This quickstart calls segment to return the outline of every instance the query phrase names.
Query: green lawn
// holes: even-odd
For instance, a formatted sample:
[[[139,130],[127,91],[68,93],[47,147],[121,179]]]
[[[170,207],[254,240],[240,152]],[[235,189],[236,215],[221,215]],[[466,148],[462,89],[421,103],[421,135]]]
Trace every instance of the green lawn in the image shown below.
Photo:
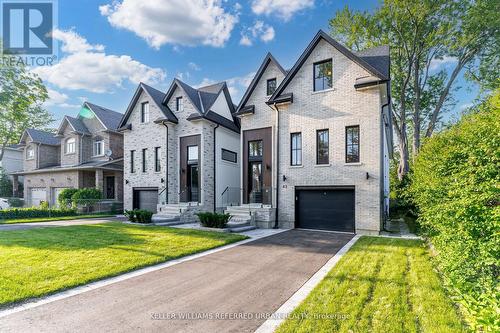
[[[278,328],[277,332],[378,332],[382,333],[397,332],[426,332],[453,333],[465,331],[457,311],[443,291],[439,277],[433,269],[426,249],[421,241],[372,237],[362,237],[328,274],[324,279],[282,325]]]
[[[2,305],[48,294],[67,288],[73,287],[106,277],[113,276],[128,271],[206,250],[244,239],[245,236],[227,233],[160,227],[127,225],[120,223],[106,223],[106,224],[43,228],[0,232],[0,305]]]
[[[11,224],[26,223],[47,222],[51,221],[72,220],[92,218],[114,217],[117,214],[111,214],[100,214],[78,215],[72,216],[54,217],[50,217],[28,218],[18,219],[4,220],[0,220],[0,224]]]

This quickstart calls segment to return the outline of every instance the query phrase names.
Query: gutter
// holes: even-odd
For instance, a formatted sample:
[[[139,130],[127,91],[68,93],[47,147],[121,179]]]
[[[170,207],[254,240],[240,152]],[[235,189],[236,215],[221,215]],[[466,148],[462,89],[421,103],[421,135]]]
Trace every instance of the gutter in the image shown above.
[[[168,171],[169,159],[168,161],[169,155],[169,141],[169,133],[168,126],[165,122],[161,123],[165,126],[166,130],[166,156],[165,175],[165,186],[166,198],[165,203],[168,204]]]
[[[386,228],[386,222],[387,222],[385,214],[384,179],[384,147],[386,143],[384,140],[385,125],[384,120],[384,108],[389,106],[389,102],[381,106],[380,135],[381,144],[380,165],[380,178],[379,183],[380,189],[380,214],[382,221],[382,228],[384,231],[388,231]],[[389,153],[389,145],[388,148],[388,155]]]
[[[217,159],[216,156],[217,151],[216,140],[216,131],[219,126],[219,124],[215,124],[217,125],[214,127],[214,151],[214,177],[213,175],[214,183],[214,212],[216,212],[217,204],[217,197],[216,178],[217,171],[216,164]]]
[[[276,118],[276,215],[274,229],[278,229],[279,227],[279,220],[278,222],[279,212],[279,162],[280,164],[279,155],[280,157],[279,150],[279,110],[276,103],[273,104],[273,105],[277,113]]]

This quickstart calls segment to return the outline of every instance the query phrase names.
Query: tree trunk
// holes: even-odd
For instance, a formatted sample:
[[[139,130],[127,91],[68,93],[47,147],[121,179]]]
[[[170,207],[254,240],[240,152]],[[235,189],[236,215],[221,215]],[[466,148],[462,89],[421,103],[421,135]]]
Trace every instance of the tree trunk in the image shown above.
[[[400,154],[399,164],[398,169],[398,179],[401,181],[408,172],[409,170],[409,154],[407,140],[406,130],[406,126],[404,123],[401,127],[401,133],[399,133],[398,138],[398,146]]]
[[[415,158],[419,151],[420,145],[420,133],[421,129],[420,118],[420,99],[421,93],[420,89],[419,72],[420,71],[419,67],[419,63],[418,58],[415,62],[414,71],[415,69],[414,76],[414,84],[415,96],[413,118],[413,144],[412,148],[413,158]]]

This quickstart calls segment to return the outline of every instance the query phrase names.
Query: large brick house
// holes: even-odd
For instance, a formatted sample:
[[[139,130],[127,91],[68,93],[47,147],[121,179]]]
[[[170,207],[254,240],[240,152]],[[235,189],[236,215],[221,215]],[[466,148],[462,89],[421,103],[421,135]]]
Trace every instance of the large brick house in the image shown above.
[[[56,205],[58,196],[62,189],[69,188],[91,188],[95,187],[101,190],[105,199],[118,202],[123,201],[123,135],[117,131],[122,114],[85,101],[76,119],[66,115],[61,122],[56,134],[33,129],[29,129],[24,132],[20,140],[24,152],[23,171],[14,174],[24,176],[24,199],[28,206],[37,206],[42,202],[47,202],[52,205]]]
[[[388,47],[380,47],[357,53],[351,52],[320,30],[290,70],[286,72],[271,54],[267,55],[242,99],[236,113],[241,122],[241,192],[241,205],[227,208],[228,212],[261,227],[307,228],[362,233],[378,233],[383,227],[384,218],[388,211],[389,184],[388,180],[389,160],[392,153],[392,127],[389,105],[390,68]]]

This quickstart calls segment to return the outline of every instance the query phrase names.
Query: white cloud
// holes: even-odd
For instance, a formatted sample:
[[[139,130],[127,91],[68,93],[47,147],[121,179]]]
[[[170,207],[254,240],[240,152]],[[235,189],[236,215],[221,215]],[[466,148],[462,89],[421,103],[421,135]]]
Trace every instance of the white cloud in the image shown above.
[[[166,44],[173,44],[190,46],[200,44],[218,47],[223,46],[230,36],[234,26],[238,21],[239,6],[235,6],[232,13],[225,10],[222,6],[222,0],[124,0],[115,1],[111,4],[103,5],[99,7],[102,16],[106,16],[110,24],[115,27],[130,30],[140,37],[146,40],[149,45],[157,49]]]
[[[32,70],[47,82],[64,89],[75,90],[81,89],[96,93],[110,92],[114,88],[121,87],[124,82],[128,81],[136,84],[142,81],[151,84],[156,84],[163,81],[166,75],[162,69],[158,68],[152,68],[137,61],[126,55],[107,55],[104,51],[104,47],[97,45],[90,45],[85,38],[72,31],[54,31],[54,37],[63,42],[62,50],[67,53],[59,62],[52,66],[41,66]]]
[[[78,108],[81,106],[78,104],[72,104],[68,103],[69,97],[68,95],[52,89],[48,88],[47,90],[49,98],[48,99],[44,104],[45,107],[51,107],[56,106],[54,107],[71,108]]]
[[[191,70],[198,71],[202,70],[201,69],[201,67],[195,63],[194,62],[190,62],[189,61],[188,66]]]
[[[430,65],[429,69],[433,71],[447,67],[457,62],[459,60],[455,57],[449,56],[445,56],[441,58],[436,58],[432,59]]]
[[[256,21],[253,26],[246,29],[241,32],[240,45],[248,46],[252,45],[254,40],[258,38],[264,42],[269,42],[273,40],[275,36],[275,32],[273,27],[261,21]]]
[[[253,0],[251,5],[253,13],[260,15],[275,15],[282,19],[286,21],[290,20],[294,14],[300,11],[314,6],[314,0]]]

